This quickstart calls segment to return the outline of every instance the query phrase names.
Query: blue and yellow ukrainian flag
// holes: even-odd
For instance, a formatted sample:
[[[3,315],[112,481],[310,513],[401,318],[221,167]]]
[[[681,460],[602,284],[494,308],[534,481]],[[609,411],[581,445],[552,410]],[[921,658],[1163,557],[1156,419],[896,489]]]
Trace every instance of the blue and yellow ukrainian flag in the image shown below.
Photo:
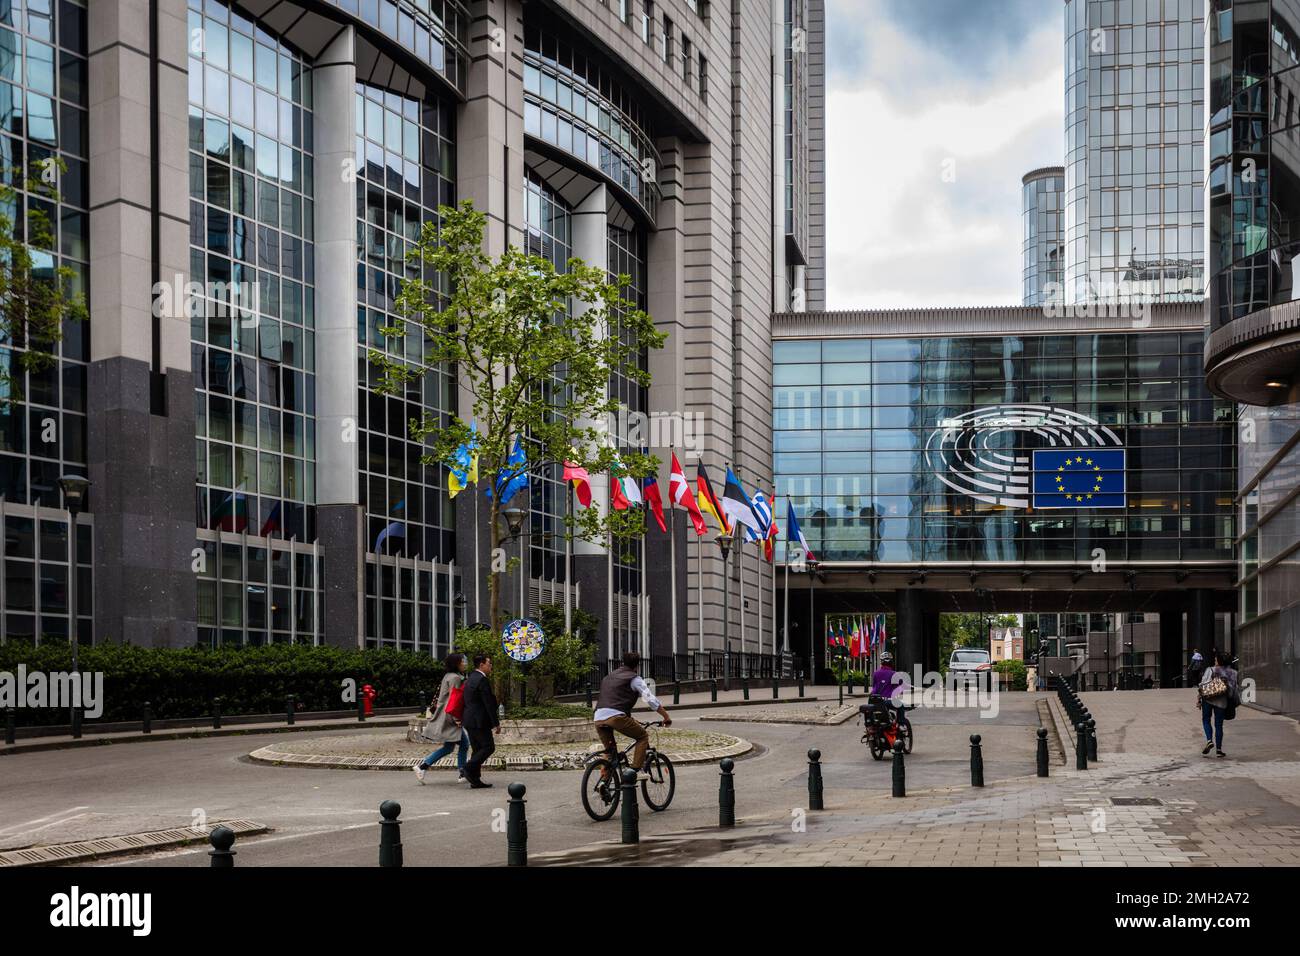
[[[1125,507],[1126,489],[1125,481],[1126,449],[1081,448],[1077,449],[1039,449],[1033,451],[1033,507],[1040,508],[1120,508]]]
[[[472,426],[472,433],[469,441],[460,445],[455,452],[454,459],[455,464],[449,469],[448,482],[449,497],[454,498],[461,490],[478,481],[478,454],[479,440],[476,421]]]

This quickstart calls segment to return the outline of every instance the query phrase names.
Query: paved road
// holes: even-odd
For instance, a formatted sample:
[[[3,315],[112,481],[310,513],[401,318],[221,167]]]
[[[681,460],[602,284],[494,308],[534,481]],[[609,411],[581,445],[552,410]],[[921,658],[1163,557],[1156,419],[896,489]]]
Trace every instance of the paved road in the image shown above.
[[[243,758],[271,738],[247,736],[109,746],[4,757],[0,767],[0,848],[64,842],[188,825],[199,810],[210,820],[245,818],[273,827],[273,833],[240,841],[238,865],[359,865],[377,861],[378,803],[391,798],[401,802],[406,865],[499,864],[506,858],[501,811],[506,802],[505,784],[515,779],[527,784],[530,852],[556,851],[618,838],[618,819],[599,824],[589,820],[579,804],[577,771],[489,773],[494,789],[471,792],[449,775],[432,772],[422,788],[407,771],[349,771],[265,766]],[[733,734],[755,742],[757,751],[737,762],[737,812],[742,821],[789,819],[792,810],[806,806],[806,751],[814,746],[822,751],[827,807],[848,805],[866,795],[890,792],[890,763],[873,761],[860,742],[857,720],[836,726],[790,725],[728,721],[700,723],[698,711],[680,713],[674,724]],[[907,762],[910,788],[967,786],[970,733],[980,733],[984,740],[986,775],[989,781],[1032,773],[1038,715],[1033,694],[1003,694],[997,718],[985,719],[973,708],[913,712],[917,748]],[[667,813],[641,812],[642,835],[714,826],[717,816],[718,767],[714,764],[679,767],[676,798]],[[207,865],[205,846],[110,861],[110,865]]]

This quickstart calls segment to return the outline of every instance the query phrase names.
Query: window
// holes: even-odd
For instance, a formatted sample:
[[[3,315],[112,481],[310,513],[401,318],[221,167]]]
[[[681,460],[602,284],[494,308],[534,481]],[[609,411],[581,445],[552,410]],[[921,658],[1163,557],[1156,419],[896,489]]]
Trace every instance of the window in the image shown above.
[[[699,58],[699,93],[701,100],[707,100],[708,90],[708,61],[702,53]]]
[[[683,79],[688,86],[692,83],[693,61],[693,53],[692,44],[688,37],[682,36]]]
[[[662,60],[672,69],[674,35],[674,25],[671,19],[665,16],[663,22],[663,30],[661,52]]]
[[[648,45],[652,45],[652,29],[655,19],[654,3],[653,0],[643,0],[643,13],[641,19],[641,36],[644,43]]]

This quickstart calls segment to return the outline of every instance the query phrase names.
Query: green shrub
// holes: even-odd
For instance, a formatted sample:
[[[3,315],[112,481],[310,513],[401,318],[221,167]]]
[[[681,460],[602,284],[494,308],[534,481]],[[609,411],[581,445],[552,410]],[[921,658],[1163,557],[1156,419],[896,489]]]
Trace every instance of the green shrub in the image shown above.
[[[995,671],[1008,676],[1010,690],[1027,690],[1027,672],[1025,663],[1018,659],[1009,659],[995,662],[993,666]]]
[[[507,720],[551,720],[581,718],[591,719],[593,713],[592,709],[576,704],[550,703],[532,704],[525,707],[507,707]]]
[[[212,698],[220,696],[222,714],[284,714],[286,697],[293,694],[298,711],[340,710],[355,707],[355,701],[344,701],[344,680],[353,679],[357,691],[368,682],[377,692],[375,706],[423,706],[437,688],[443,672],[442,662],[426,655],[393,649],[351,649],[326,646],[280,644],[218,648],[148,648],[127,644],[106,643],[79,648],[79,670],[103,673],[104,712],[100,721],[139,721],[144,701],[149,701],[155,718],[207,717],[212,711]],[[17,675],[18,664],[25,664],[28,672],[71,671],[71,648],[65,643],[30,644],[14,641],[0,647],[0,670]],[[61,710],[20,708],[16,719],[25,726],[64,723],[68,715]]]

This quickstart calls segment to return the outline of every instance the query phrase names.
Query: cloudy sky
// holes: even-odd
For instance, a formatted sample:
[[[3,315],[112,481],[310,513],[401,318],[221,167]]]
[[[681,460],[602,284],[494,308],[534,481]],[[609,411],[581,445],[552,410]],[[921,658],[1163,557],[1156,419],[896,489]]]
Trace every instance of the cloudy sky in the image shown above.
[[[1050,0],[827,0],[828,308],[874,308],[1019,303],[1021,298],[1021,176],[1031,169],[1063,162],[1063,3]]]

